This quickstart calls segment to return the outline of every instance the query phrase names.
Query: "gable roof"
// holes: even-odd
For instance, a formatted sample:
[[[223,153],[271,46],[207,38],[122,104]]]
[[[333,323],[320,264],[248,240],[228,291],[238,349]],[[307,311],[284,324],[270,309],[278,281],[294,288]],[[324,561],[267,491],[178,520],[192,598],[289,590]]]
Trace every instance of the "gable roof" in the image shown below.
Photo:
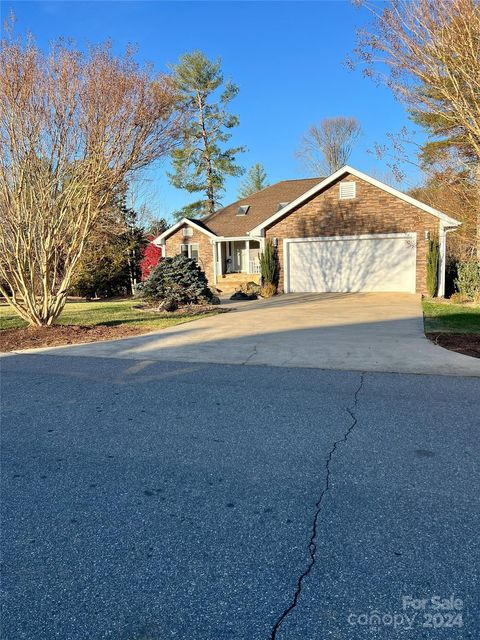
[[[204,224],[203,220],[192,219],[188,218],[182,218],[182,219],[155,238],[152,242],[157,245],[162,244],[162,240],[163,240],[170,235],[186,224],[204,233],[213,239],[216,235],[210,231],[208,227]]]
[[[443,222],[445,226],[457,227],[462,223],[406,194],[375,179],[347,165],[345,166],[314,185],[299,196],[288,205],[279,211],[274,213],[249,231],[250,235],[255,236],[261,235],[264,229],[303,203],[316,195],[324,189],[346,174],[350,174],[375,186],[424,211],[438,218]]]
[[[246,236],[252,228],[262,223],[276,212],[280,203],[290,203],[320,182],[323,178],[309,178],[307,179],[285,180],[272,185],[237,201],[219,210],[207,217],[203,218],[201,222],[207,226],[216,236],[233,237]],[[237,215],[239,207],[248,205],[249,209],[245,215]]]
[[[436,217],[447,227],[458,227],[461,223],[438,210],[349,166],[346,165],[326,178],[315,178],[284,180],[239,200],[202,219],[194,219],[184,218],[168,229],[155,239],[153,243],[159,245],[170,235],[186,224],[204,233],[211,238],[236,238],[250,236],[261,236],[264,229],[328,187],[344,175],[349,174],[363,180],[419,209]],[[237,215],[239,207],[248,207],[245,215]],[[285,204],[279,211],[280,204]]]

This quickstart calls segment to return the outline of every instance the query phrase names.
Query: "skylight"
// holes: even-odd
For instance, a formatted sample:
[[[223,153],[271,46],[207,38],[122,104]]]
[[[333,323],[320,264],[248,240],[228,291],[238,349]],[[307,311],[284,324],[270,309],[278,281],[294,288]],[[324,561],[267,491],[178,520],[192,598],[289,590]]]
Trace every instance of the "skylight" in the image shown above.
[[[246,215],[250,207],[250,205],[243,205],[238,207],[237,214],[235,215],[239,216],[243,216]]]

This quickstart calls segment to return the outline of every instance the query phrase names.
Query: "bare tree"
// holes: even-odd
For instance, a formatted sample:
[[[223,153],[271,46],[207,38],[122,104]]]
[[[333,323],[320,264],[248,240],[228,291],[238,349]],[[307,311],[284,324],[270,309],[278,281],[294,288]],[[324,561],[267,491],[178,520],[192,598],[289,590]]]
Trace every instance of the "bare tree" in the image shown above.
[[[361,126],[355,118],[339,116],[322,120],[319,125],[312,125],[303,137],[296,155],[302,160],[306,167],[317,175],[329,175],[346,164],[361,133]]]
[[[415,121],[427,128],[434,140],[426,149],[427,154],[453,146],[476,174],[477,188],[477,252],[480,257],[480,5],[478,0],[393,0],[384,7],[371,2],[359,2],[370,10],[374,21],[369,27],[358,32],[358,45],[355,51],[356,58],[363,64],[365,74],[387,84],[399,99],[405,102]]]
[[[123,189],[132,175],[161,156],[170,152],[178,127],[174,107],[175,101],[168,77],[153,77],[150,69],[139,67],[130,49],[121,57],[114,57],[109,44],[93,47],[85,54],[61,42],[54,43],[46,54],[41,51],[30,36],[27,40],[16,39],[10,31],[1,43],[0,62],[0,292],[20,316],[32,325],[50,325],[60,314],[65,304],[68,291],[89,235],[111,209],[116,194]]]

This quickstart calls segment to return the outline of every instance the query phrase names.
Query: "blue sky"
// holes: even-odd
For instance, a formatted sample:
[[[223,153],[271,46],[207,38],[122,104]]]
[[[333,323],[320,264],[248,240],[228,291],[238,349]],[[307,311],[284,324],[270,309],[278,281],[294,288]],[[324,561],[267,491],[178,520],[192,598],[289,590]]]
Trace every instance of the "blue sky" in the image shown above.
[[[115,50],[121,50],[130,42],[139,46],[138,60],[152,62],[156,70],[163,71],[184,52],[199,49],[211,58],[221,57],[224,74],[240,86],[240,93],[231,104],[231,110],[241,118],[231,144],[247,145],[249,151],[237,159],[246,168],[257,162],[264,164],[270,182],[309,175],[294,156],[300,137],[309,125],[326,117],[341,115],[355,116],[361,123],[364,134],[350,160],[350,164],[381,179],[389,171],[386,165],[367,152],[376,142],[385,143],[387,132],[397,132],[405,125],[411,126],[403,107],[395,102],[389,91],[362,77],[361,71],[348,71],[343,62],[354,46],[356,28],[366,21],[368,15],[345,1],[289,2],[264,1],[222,2],[96,1],[16,1],[2,0],[2,23],[11,8],[16,14],[18,31],[31,30],[42,49],[59,36],[73,37],[79,46],[112,38]],[[165,216],[198,197],[170,186],[165,175],[166,163],[149,172],[148,185],[141,190],[155,216]],[[240,179],[228,179],[223,204],[235,200]],[[403,186],[410,186],[419,178],[413,170]]]

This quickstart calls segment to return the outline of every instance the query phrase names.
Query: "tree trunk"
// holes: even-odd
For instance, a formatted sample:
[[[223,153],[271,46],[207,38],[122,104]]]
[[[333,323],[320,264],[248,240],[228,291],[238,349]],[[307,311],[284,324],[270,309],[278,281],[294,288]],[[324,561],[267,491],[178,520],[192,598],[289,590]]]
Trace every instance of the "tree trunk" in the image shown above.
[[[478,262],[480,262],[480,157],[476,169],[476,176],[477,196],[476,203],[477,201],[476,224],[476,257]]]
[[[204,152],[206,175],[206,180],[207,186],[206,190],[207,194],[207,203],[208,215],[214,214],[215,208],[215,197],[213,183],[212,167],[211,158],[209,150],[209,144],[208,135],[205,126],[203,100],[199,94],[197,98],[199,111],[199,122],[202,133],[202,139],[204,148]]]

